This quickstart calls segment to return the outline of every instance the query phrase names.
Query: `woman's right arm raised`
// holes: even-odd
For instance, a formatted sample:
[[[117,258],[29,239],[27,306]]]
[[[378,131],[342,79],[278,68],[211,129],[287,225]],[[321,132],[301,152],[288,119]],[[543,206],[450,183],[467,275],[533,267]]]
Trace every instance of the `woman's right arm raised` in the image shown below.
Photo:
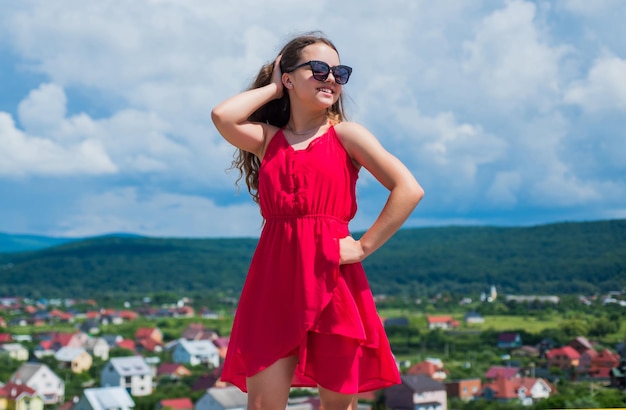
[[[267,85],[240,93],[222,102],[212,110],[211,117],[217,129],[226,140],[236,147],[261,157],[264,141],[264,134],[274,127],[262,123],[252,122],[248,120],[252,113],[265,104],[275,99],[282,97],[284,90],[279,66],[280,56],[275,60],[272,76],[272,81]]]

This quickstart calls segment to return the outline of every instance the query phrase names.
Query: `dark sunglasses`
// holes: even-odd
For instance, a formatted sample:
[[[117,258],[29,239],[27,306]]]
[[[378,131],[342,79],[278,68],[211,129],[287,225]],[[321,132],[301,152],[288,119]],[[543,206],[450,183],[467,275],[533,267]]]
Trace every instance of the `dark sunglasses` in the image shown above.
[[[292,72],[301,67],[308,66],[311,68],[313,74],[313,78],[319,81],[325,81],[332,71],[336,84],[345,85],[348,81],[352,71],[351,67],[344,65],[339,65],[331,67],[325,62],[316,60],[312,60],[291,68],[287,73]]]

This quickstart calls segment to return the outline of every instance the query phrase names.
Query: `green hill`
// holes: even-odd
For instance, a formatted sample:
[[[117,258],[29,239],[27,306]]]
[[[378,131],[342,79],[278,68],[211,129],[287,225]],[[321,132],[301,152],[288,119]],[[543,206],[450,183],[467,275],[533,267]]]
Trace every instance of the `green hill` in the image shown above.
[[[626,219],[579,223],[564,223],[527,227],[440,227],[401,230],[382,248],[364,262],[374,293],[402,294],[413,297],[444,291],[456,293],[479,292],[493,284],[506,293],[573,294],[626,289]],[[256,239],[169,239],[130,237],[102,237],[77,241],[41,250],[0,255],[0,295],[14,295],[38,297],[95,297],[104,293],[120,295],[169,291],[182,293],[220,291],[238,295],[256,243]]]
[[[41,249],[66,243],[74,240],[75,239],[59,238],[33,235],[15,235],[3,233],[0,233],[0,253],[17,252]]]

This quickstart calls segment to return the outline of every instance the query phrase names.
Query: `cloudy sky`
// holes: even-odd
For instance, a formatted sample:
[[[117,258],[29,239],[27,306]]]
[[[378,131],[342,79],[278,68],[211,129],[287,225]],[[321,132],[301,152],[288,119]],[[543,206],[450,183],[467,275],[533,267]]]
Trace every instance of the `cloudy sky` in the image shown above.
[[[292,0],[55,0],[0,0],[0,232],[78,237],[120,232],[177,237],[258,236],[261,219],[245,190],[237,192],[234,172],[226,172],[234,151],[217,133],[210,120],[211,107],[247,86],[262,64],[272,60],[290,36],[309,30],[323,30],[338,46],[342,61],[355,69],[346,91],[350,118],[368,127],[389,150],[404,161],[426,190],[426,196],[405,226],[475,225],[524,226],[555,222],[626,218],[626,41],[626,0],[505,1],[493,0],[358,0],[297,2]],[[364,171],[358,185],[360,210],[351,228],[363,230],[371,223],[386,200],[386,192]]]

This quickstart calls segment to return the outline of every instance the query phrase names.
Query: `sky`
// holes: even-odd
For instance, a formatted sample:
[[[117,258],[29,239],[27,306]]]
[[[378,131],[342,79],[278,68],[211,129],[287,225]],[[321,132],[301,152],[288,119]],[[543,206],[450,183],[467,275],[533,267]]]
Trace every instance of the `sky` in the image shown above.
[[[284,43],[299,33],[322,30],[338,47],[342,62],[354,68],[350,83],[344,87],[348,117],[371,130],[387,150],[402,160],[425,189],[425,196],[404,227],[464,225],[527,226],[559,222],[626,218],[626,41],[626,0],[499,1],[495,0],[357,0],[296,2],[292,0],[97,0],[0,0],[0,232],[65,237],[81,237],[117,233],[190,238],[257,237],[263,221],[244,186],[236,189],[236,172],[228,170],[235,150],[215,131],[209,113],[217,103],[247,88],[262,65],[273,60]],[[363,169],[357,186],[359,209],[350,229],[363,231],[373,222],[387,199],[387,192]]]

